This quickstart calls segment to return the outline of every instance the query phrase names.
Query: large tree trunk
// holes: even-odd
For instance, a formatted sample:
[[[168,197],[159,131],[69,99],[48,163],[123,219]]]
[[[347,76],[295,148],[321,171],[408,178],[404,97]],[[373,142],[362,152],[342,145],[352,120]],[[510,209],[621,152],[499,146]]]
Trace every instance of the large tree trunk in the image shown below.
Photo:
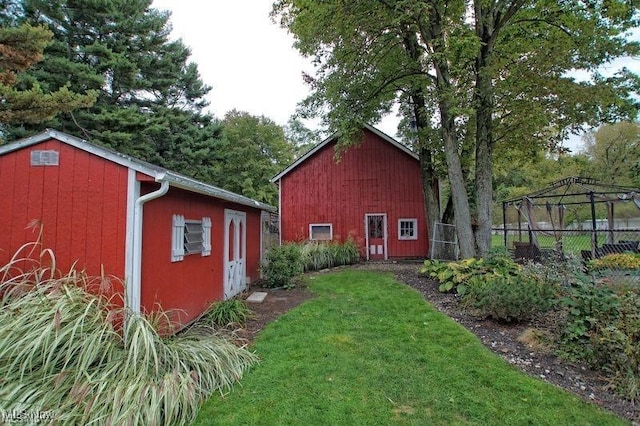
[[[432,230],[435,222],[440,220],[441,215],[438,188],[438,179],[436,175],[431,148],[432,144],[430,140],[422,140],[423,136],[419,136],[419,147],[418,152],[420,160],[422,187],[425,200],[425,208],[427,224],[428,229]],[[429,124],[426,112],[426,105],[424,97],[419,91],[415,91],[412,95],[414,114],[417,129],[426,129]],[[419,132],[419,135],[424,135],[425,132]]]
[[[476,56],[475,67],[476,85],[474,95],[474,103],[476,111],[476,194],[477,216],[476,244],[479,256],[486,256],[491,247],[492,208],[493,204],[492,177],[493,169],[492,165],[494,97],[492,81],[492,74],[489,66],[493,55],[493,51],[499,32],[517,12],[526,4],[526,0],[516,0],[504,2],[488,2],[481,0],[474,0],[476,34],[480,42],[480,47]]]
[[[443,90],[439,88],[439,106],[441,121],[441,127],[449,181],[451,189],[451,195],[453,202],[455,223],[461,257],[467,259],[475,256],[475,246],[471,221],[471,216],[469,202],[461,163],[458,150],[458,141],[456,137],[454,116],[451,112],[451,103],[448,99],[449,95],[447,90]],[[447,82],[447,69],[445,64],[440,64],[438,71],[438,82],[442,84]]]
[[[420,148],[419,152],[420,160],[422,187],[425,200],[425,208],[427,224],[427,228],[432,231],[435,222],[440,221],[440,207],[438,189],[438,180],[434,172],[434,167],[430,150],[426,148]],[[431,231],[429,237],[432,238]]]
[[[425,42],[432,50],[431,60],[435,73],[434,81],[436,90],[444,150],[453,205],[456,230],[461,258],[470,258],[475,256],[475,245],[473,232],[471,224],[471,213],[460,156],[455,124],[454,104],[455,88],[449,72],[449,64],[446,58],[446,38],[443,30],[446,24],[443,18],[447,14],[440,10],[443,4],[428,3],[431,18],[429,27],[420,31]]]
[[[462,258],[470,258],[475,256],[475,247],[471,222],[471,216],[467,192],[459,156],[457,142],[453,129],[446,127],[443,122],[443,127],[442,127],[445,150],[445,155],[448,167],[448,176],[451,188],[451,193],[453,202],[455,222],[460,250],[460,254]],[[451,119],[451,125],[453,125],[453,120]]]
[[[476,117],[476,153],[475,157],[477,222],[476,235],[476,244],[479,256],[483,257],[487,255],[491,247],[492,209],[493,202],[492,179],[493,168],[492,163],[492,150],[493,146],[492,129],[493,95],[490,77],[480,70],[476,75],[476,90],[475,95],[477,108]]]
[[[420,159],[421,177],[422,186],[425,202],[425,215],[427,222],[427,229],[432,230],[435,222],[440,220],[440,208],[438,188],[438,179],[435,172],[432,149],[433,143],[428,140],[424,140],[426,132],[422,131],[431,128],[424,95],[419,86],[416,86],[410,94],[416,127],[418,131],[418,154]],[[421,54],[415,32],[407,30],[404,34],[403,42],[407,53],[412,60],[415,61],[416,69],[421,69],[420,62]],[[432,233],[428,237],[432,239]]]

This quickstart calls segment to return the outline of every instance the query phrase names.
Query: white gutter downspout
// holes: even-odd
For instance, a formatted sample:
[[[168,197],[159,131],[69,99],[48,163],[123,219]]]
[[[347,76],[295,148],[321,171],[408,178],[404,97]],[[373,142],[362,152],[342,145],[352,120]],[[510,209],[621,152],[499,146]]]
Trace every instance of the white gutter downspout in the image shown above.
[[[161,197],[167,193],[169,188],[169,182],[165,180],[165,172],[156,177],[156,181],[161,183],[161,187],[157,190],[139,197],[135,200],[133,219],[132,266],[131,276],[128,288],[127,297],[128,308],[133,312],[140,313],[141,297],[141,280],[142,258],[143,215],[143,204],[151,200]]]

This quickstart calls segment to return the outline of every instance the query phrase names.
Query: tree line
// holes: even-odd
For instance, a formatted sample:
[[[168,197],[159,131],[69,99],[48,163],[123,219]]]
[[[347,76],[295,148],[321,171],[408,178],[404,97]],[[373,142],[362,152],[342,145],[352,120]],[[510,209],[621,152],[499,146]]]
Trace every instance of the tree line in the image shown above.
[[[615,74],[603,74],[601,66],[616,58],[638,55],[638,43],[627,36],[638,23],[638,0],[500,1],[478,0],[329,0],[321,2],[277,0],[271,16],[295,36],[295,48],[318,63],[315,75],[304,76],[312,92],[300,105],[298,117],[320,117],[328,130],[340,133],[339,150],[358,142],[362,123],[375,123],[399,104],[401,136],[420,156],[428,220],[455,223],[464,258],[487,253],[495,202],[570,174],[586,175],[622,184],[640,185],[637,109],[638,76],[624,69]],[[277,189],[268,181],[319,138],[294,118],[283,128],[268,118],[231,110],[220,120],[207,112],[207,97],[213,90],[200,79],[197,64],[190,61],[190,49],[180,40],[170,40],[170,13],[152,8],[151,0],[0,0],[0,139],[7,142],[51,127],[270,204],[277,204]],[[560,144],[569,133],[601,125],[596,132],[587,134],[584,153],[568,155]],[[582,79],[575,78],[575,70],[582,70]],[[441,205],[442,192],[448,197]]]

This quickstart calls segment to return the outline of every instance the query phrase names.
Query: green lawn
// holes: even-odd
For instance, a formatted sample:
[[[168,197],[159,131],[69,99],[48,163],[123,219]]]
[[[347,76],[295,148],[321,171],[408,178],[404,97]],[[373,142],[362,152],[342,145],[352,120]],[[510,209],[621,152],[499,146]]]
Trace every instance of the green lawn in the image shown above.
[[[418,292],[397,282],[390,276],[372,272],[349,270],[318,275],[310,281],[310,287],[318,296],[296,308],[265,328],[252,347],[263,361],[253,368],[233,390],[224,396],[215,395],[201,408],[196,425],[405,425],[469,424],[496,425],[586,425],[626,424],[622,420],[580,400],[573,395],[521,373],[486,349],[475,336],[425,302]]]

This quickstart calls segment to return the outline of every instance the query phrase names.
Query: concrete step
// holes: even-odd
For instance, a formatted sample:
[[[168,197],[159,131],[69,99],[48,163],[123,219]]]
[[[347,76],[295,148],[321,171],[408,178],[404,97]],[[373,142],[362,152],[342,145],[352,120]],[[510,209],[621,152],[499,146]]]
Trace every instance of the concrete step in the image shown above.
[[[247,297],[246,301],[250,303],[262,303],[268,294],[265,292],[253,292],[252,294]]]

